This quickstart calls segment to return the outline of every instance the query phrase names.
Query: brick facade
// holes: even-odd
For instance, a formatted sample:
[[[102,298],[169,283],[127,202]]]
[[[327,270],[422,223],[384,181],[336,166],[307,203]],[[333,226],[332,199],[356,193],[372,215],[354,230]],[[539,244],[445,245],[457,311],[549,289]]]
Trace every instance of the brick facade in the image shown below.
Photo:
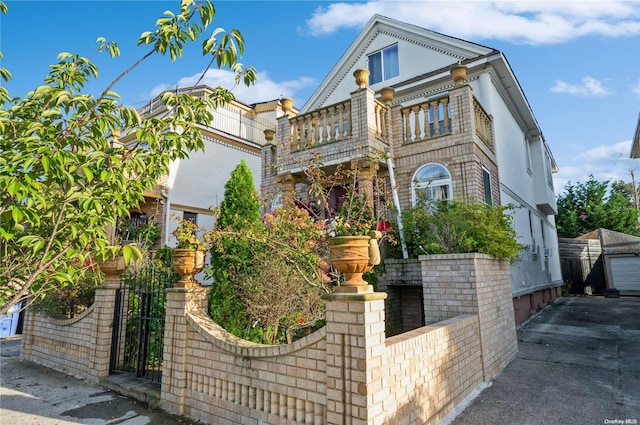
[[[207,314],[206,290],[201,288],[177,288],[167,290],[167,302],[160,406],[170,412],[188,416],[208,423],[241,424],[329,424],[334,425],[435,424],[482,382],[490,380],[510,361],[517,350],[507,265],[478,253],[420,259],[420,278],[424,286],[425,315],[437,313],[443,320],[388,338],[386,334],[385,292],[339,293],[326,296],[326,327],[289,345],[267,346],[242,340],[228,333],[211,320]],[[116,285],[114,278],[98,289],[94,306],[76,319],[59,322],[28,313],[23,342],[24,358],[94,381],[108,373],[111,332]],[[411,262],[404,270],[416,270],[416,264]]]
[[[109,368],[112,333],[111,325],[115,303],[115,296],[118,285],[108,284],[96,288],[95,300],[94,304],[82,313],[72,319],[58,320],[35,313],[31,309],[26,310],[21,353],[22,358],[47,366],[59,371],[97,383],[100,377],[109,375]]]

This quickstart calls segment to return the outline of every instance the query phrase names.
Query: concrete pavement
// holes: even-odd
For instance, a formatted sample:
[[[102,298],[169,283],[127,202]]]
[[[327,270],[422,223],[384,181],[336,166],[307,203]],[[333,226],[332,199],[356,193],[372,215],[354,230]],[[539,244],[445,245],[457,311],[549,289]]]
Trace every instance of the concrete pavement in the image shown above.
[[[519,353],[491,385],[479,394],[457,417],[451,415],[440,424],[467,425],[501,424],[518,425],[545,425],[549,424],[578,425],[640,425],[640,298],[605,299],[601,298],[564,298],[551,305],[518,331]],[[193,425],[199,422],[149,409],[143,405],[107,390],[19,358],[20,339],[4,340],[0,341],[0,425],[65,425],[74,424],[115,425],[174,424]]]
[[[102,425],[144,425],[148,424],[159,425],[192,425],[200,423],[179,416],[171,415],[159,410],[150,410],[145,406],[127,397],[123,397],[100,386],[91,384],[28,361],[21,361],[19,357],[21,340],[17,338],[0,340],[0,425],[64,425],[79,424]]]
[[[552,424],[575,425],[640,425],[640,298],[612,298],[561,298],[544,310],[518,331],[519,354],[494,381],[491,386],[483,391],[451,424],[456,425],[511,424],[518,425],[543,425]]]

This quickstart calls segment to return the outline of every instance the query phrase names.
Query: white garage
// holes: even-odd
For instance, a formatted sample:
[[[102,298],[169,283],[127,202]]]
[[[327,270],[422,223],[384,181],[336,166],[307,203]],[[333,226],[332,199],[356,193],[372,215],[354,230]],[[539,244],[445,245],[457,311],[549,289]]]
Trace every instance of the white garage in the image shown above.
[[[626,294],[631,295],[640,295],[640,238],[633,236],[617,232],[602,229],[600,233],[602,252],[604,258],[607,287],[618,289],[622,295]]]
[[[635,291],[640,295],[640,256],[617,256],[609,258],[610,270],[611,268],[610,279],[613,287],[624,293],[625,292]]]

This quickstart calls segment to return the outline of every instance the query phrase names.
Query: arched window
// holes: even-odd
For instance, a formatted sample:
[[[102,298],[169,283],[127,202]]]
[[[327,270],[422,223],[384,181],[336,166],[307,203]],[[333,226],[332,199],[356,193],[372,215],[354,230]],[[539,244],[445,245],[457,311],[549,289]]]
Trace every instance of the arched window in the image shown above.
[[[452,182],[450,174],[444,166],[436,163],[429,163],[418,169],[414,175],[412,180],[414,185],[412,195],[412,201],[414,206],[420,202],[427,202],[445,199],[452,199]]]

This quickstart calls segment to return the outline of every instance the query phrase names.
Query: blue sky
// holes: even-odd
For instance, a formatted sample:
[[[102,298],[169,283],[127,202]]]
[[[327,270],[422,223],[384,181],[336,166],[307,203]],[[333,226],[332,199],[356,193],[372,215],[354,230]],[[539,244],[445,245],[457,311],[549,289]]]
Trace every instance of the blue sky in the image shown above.
[[[599,179],[630,180],[629,170],[633,170],[640,181],[640,159],[630,160],[629,153],[640,110],[640,1],[588,1],[543,2],[469,1],[380,1],[358,2],[300,1],[213,1],[217,12],[211,27],[238,28],[246,38],[246,50],[241,62],[257,67],[259,81],[252,89],[234,89],[239,100],[250,103],[290,96],[300,108],[345,51],[372,14],[376,13],[501,50],[505,54],[529,101],[560,169],[555,176],[556,192],[560,192],[567,181],[585,181],[590,173]],[[87,88],[97,94],[118,74],[146,52],[146,48],[135,46],[140,33],[153,29],[153,23],[167,9],[178,10],[179,1],[8,1],[9,13],[0,18],[0,49],[4,56],[1,63],[15,77],[6,86],[12,96],[21,96],[41,84],[50,64],[55,62],[58,53],[65,51],[90,57],[100,68],[100,78]],[[140,67],[115,87],[125,104],[140,106],[165,88],[193,84],[207,64],[196,44],[186,50],[183,59],[171,64],[168,58],[157,57]],[[123,55],[115,60],[104,54],[96,55],[96,39],[99,35],[118,43]],[[233,83],[229,72],[211,70],[203,81],[208,84],[229,86]]]

